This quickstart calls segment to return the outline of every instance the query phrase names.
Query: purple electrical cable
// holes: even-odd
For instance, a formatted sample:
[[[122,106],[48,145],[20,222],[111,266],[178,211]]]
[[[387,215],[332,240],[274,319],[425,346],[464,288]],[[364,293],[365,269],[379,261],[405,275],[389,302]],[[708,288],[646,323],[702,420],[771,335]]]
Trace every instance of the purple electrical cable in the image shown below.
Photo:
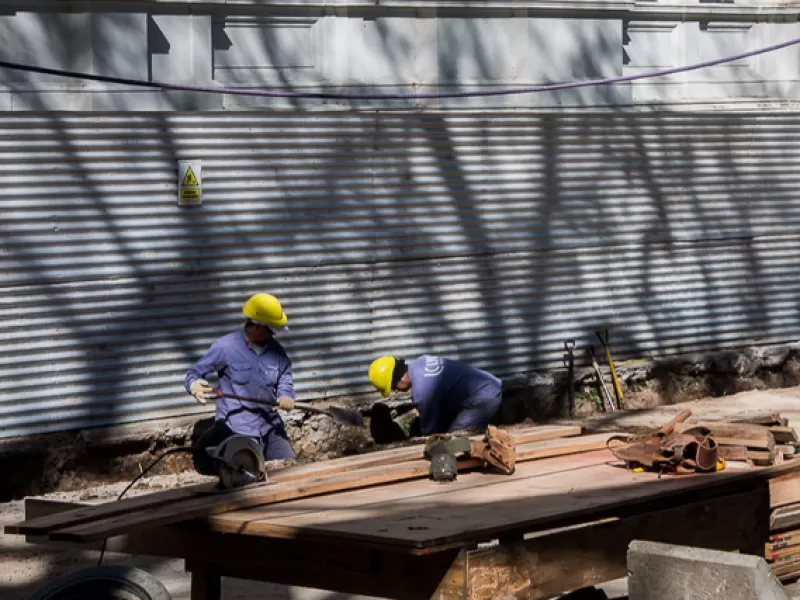
[[[254,90],[238,88],[213,87],[140,80],[82,73],[27,65],[0,60],[0,67],[51,75],[111,83],[168,90],[267,97],[346,100],[391,100],[464,98],[524,94],[613,84],[695,70],[775,51],[800,43],[800,37],[788,41],[739,54],[699,63],[640,74],[529,87],[465,92],[389,94],[355,94],[291,91]]]

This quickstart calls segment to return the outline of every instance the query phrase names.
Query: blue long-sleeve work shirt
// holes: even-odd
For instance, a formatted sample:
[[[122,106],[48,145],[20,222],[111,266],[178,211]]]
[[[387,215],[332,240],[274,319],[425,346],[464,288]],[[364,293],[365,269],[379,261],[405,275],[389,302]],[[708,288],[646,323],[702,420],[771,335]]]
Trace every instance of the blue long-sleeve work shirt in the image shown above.
[[[423,355],[408,363],[408,372],[411,383],[412,402],[420,414],[420,428],[423,435],[469,429],[484,429],[500,407],[502,397],[501,380],[489,373],[451,359],[427,355]]]
[[[284,349],[276,340],[272,339],[262,348],[251,347],[247,342],[243,328],[224,336],[214,342],[199,361],[187,371],[185,378],[185,390],[190,393],[191,383],[197,379],[206,377],[208,373],[217,372],[219,379],[219,387],[223,392],[273,401],[282,396],[295,397],[292,375],[292,364]],[[260,438],[268,434],[280,418],[275,410],[269,406],[227,398],[218,398],[216,402],[216,420],[222,420],[236,433]]]

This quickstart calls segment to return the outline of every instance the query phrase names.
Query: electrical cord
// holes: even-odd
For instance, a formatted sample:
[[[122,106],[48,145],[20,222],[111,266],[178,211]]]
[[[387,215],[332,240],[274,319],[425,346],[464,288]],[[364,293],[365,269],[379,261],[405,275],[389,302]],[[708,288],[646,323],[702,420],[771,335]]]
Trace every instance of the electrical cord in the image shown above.
[[[164,452],[139,473],[121,492],[116,499],[117,501],[121,500],[125,493],[151,469],[159,463],[162,459],[171,454],[193,451],[193,447],[187,446],[189,447],[179,447],[168,450]],[[107,544],[107,539],[104,538],[99,559],[97,564],[100,566],[102,562]]]
[[[283,98],[348,100],[356,101],[365,100],[392,100],[466,98],[536,93],[614,84],[690,71],[736,61],[800,44],[800,38],[795,38],[787,41],[738,54],[693,64],[631,75],[527,87],[458,92],[405,93],[383,94],[358,94],[300,91],[259,90],[253,89],[203,86],[144,80],[101,75],[35,66],[0,60],[0,68],[10,69],[64,77],[158,89],[237,95]]]

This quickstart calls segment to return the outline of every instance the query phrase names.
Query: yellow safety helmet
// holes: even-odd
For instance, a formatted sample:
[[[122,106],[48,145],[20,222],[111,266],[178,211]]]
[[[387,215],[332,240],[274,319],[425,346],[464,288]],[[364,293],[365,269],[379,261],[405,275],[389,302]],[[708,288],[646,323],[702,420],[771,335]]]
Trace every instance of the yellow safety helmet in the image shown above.
[[[373,361],[369,368],[369,381],[376,387],[383,397],[388,397],[392,390],[392,383],[396,359],[392,356],[383,356]]]
[[[251,296],[244,305],[242,311],[247,318],[267,326],[274,331],[279,331],[285,329],[288,319],[282,309],[280,302],[273,296],[269,294],[262,293]]]

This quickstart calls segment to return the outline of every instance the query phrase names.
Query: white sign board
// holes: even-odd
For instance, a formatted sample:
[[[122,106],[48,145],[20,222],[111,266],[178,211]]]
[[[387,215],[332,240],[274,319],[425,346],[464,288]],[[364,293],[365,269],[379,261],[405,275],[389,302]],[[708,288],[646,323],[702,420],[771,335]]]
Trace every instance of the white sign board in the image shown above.
[[[178,201],[180,206],[196,206],[202,204],[202,195],[201,191],[202,179],[202,167],[201,160],[184,160],[178,161]]]

